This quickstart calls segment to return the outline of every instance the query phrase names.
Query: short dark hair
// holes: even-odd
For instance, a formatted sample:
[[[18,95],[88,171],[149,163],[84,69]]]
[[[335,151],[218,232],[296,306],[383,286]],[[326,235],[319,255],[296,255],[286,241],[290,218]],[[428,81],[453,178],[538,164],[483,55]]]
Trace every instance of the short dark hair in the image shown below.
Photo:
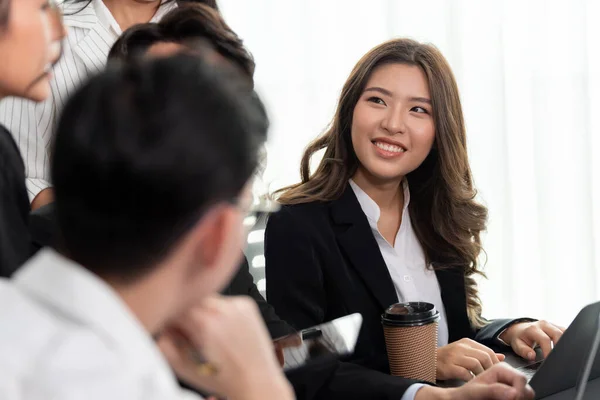
[[[154,44],[161,42],[173,42],[183,44],[199,40],[203,40],[209,43],[212,48],[223,57],[238,67],[248,77],[252,79],[255,67],[253,57],[244,46],[242,41],[238,36],[226,23],[218,11],[202,4],[192,3],[181,5],[164,16],[158,24],[151,23],[136,25],[125,31],[113,46],[108,56],[109,60],[117,59],[126,60],[142,56]]]
[[[144,55],[154,43],[172,41],[171,39],[167,39],[162,27],[157,23],[144,23],[134,25],[126,30],[121,35],[113,45],[108,55],[108,61],[112,62],[116,60],[123,61],[127,61],[136,59]]]
[[[235,200],[257,166],[258,150],[264,143],[268,122],[261,102],[253,92],[237,90],[219,71],[203,63],[200,58],[182,54],[172,57],[126,63],[116,63],[81,87],[65,106],[57,128],[51,162],[51,170],[55,193],[58,222],[62,232],[62,246],[69,257],[101,276],[128,282],[137,279],[153,269],[212,205]]]

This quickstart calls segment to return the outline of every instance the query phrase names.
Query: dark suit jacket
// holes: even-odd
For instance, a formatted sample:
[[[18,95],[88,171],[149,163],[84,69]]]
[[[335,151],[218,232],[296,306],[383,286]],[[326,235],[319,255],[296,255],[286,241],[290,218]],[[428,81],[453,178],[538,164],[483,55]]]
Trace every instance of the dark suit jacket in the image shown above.
[[[414,381],[394,377],[347,362],[333,361],[317,364],[312,364],[302,368],[288,372],[287,377],[294,387],[296,397],[300,400],[334,400],[338,399],[349,400],[399,400],[404,392]],[[242,265],[230,284],[223,293],[227,295],[246,295],[252,297],[258,304],[260,311],[272,338],[277,338],[295,332],[294,328],[278,317],[273,308],[260,294],[249,271],[248,261],[244,258]],[[45,246],[55,246],[58,242],[59,232],[54,212],[54,205],[50,204],[32,212],[30,222],[34,244],[39,248]]]
[[[253,298],[257,304],[271,336],[275,339],[297,331],[277,316],[273,307],[263,298],[255,284],[252,276],[249,270],[248,260],[244,257],[243,261],[237,273],[227,287],[223,292],[224,295],[244,295]]]
[[[393,283],[367,219],[351,187],[347,186],[345,192],[338,200],[330,202],[316,202],[286,206],[277,214],[271,215],[266,227],[265,248],[267,288],[267,297],[279,315],[298,330],[353,313],[358,312],[362,314],[364,322],[353,358],[354,362],[372,369],[389,373],[389,369],[383,333],[380,320],[383,310],[398,300]],[[488,345],[497,344],[497,335],[514,321],[508,320],[494,320],[481,330],[476,330],[471,327],[467,314],[464,275],[455,270],[436,271],[446,312],[450,342],[463,338],[471,338]]]
[[[18,148],[11,135],[4,127],[0,126],[0,277],[8,277],[32,255],[33,249],[31,245],[28,223],[30,205],[25,185],[25,168]]]

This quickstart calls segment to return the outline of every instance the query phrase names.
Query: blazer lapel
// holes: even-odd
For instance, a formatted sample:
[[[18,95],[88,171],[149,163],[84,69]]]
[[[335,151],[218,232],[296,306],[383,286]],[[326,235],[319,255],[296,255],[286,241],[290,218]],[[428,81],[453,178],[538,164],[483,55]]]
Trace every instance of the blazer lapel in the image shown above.
[[[331,204],[331,212],[334,223],[338,242],[341,248],[364,281],[383,310],[398,301],[397,295],[389,272],[367,219],[351,187],[348,185],[342,197]]]
[[[465,288],[464,275],[459,271],[455,269],[443,269],[435,271],[441,290],[441,295],[446,313],[446,318],[448,325],[450,343],[465,337],[472,337],[473,335],[467,313],[466,297]]]

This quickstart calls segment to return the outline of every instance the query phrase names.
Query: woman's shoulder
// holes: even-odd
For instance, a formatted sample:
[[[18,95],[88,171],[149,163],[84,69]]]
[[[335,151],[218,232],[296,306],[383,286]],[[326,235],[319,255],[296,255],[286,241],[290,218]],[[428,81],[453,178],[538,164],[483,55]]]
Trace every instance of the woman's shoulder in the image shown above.
[[[296,216],[315,216],[327,212],[328,209],[331,202],[317,201],[312,201],[308,202],[291,204],[283,204],[281,207],[281,214],[286,214]]]
[[[294,204],[284,204],[278,212],[270,216],[266,227],[276,231],[281,230],[288,232],[295,231],[313,232],[323,230],[329,223],[329,203],[315,201],[311,202]]]

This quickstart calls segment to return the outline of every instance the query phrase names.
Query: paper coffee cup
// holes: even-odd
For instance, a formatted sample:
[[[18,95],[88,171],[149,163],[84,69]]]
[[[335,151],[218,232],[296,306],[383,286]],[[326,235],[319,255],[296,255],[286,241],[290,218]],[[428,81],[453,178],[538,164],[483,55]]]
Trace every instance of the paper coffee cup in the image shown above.
[[[422,302],[397,303],[387,308],[382,316],[382,323],[384,331],[390,369],[392,375],[413,379],[426,381],[434,383],[436,379],[437,350],[439,313],[433,304]]]

